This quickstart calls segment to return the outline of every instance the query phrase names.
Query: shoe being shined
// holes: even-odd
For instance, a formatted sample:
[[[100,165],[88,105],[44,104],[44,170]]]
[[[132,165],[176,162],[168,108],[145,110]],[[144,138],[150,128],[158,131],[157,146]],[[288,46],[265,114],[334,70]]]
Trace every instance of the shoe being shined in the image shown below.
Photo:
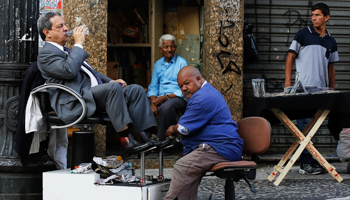
[[[135,145],[125,146],[121,146],[121,155],[123,159],[129,157],[133,154],[136,154],[146,150],[154,146],[155,145],[153,145],[149,142],[147,142],[147,143]]]
[[[302,163],[300,166],[299,171],[300,174],[311,174],[315,175],[320,174],[322,173],[322,169],[321,168],[317,168],[316,169],[315,164]]]
[[[136,154],[146,150],[154,146],[152,143],[148,142],[147,142],[143,144],[139,143],[135,140],[131,134],[129,134],[129,137],[125,137],[125,141],[126,141],[124,145],[122,143],[121,148],[121,155],[123,159],[128,157],[132,155],[132,154]]]

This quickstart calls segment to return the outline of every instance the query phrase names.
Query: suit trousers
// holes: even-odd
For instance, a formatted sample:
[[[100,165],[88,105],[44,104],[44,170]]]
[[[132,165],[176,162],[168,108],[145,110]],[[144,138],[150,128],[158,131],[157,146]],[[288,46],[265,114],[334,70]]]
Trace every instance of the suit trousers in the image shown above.
[[[216,152],[215,149],[208,145],[203,143],[190,153],[179,159],[175,164],[172,172],[172,176],[169,190],[163,200],[173,200],[177,197],[178,200],[197,200],[198,187],[200,183],[201,179],[210,168],[216,164],[220,162],[229,162],[229,160],[223,157]]]
[[[158,111],[159,115],[158,120],[159,118],[159,124],[157,136],[159,139],[164,140],[165,138],[166,131],[169,127],[169,126],[177,124],[178,118],[184,111],[186,107],[187,103],[186,101],[181,98],[177,97],[176,98],[172,98],[168,100],[167,100],[160,105]]]
[[[116,131],[120,131],[124,127],[131,123],[132,123],[135,132],[141,131],[157,125],[152,112],[145,90],[141,86],[134,84],[128,85],[122,88],[119,84],[120,83],[112,82],[95,86],[91,88],[97,108],[96,112],[106,112],[111,120],[112,124]]]

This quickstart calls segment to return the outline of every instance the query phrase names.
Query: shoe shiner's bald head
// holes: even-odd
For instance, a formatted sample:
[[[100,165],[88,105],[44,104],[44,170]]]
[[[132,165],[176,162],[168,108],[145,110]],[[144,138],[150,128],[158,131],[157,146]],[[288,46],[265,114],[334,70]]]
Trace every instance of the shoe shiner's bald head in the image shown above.
[[[183,74],[187,74],[195,76],[201,76],[201,74],[199,70],[197,70],[199,69],[193,66],[189,65],[187,66],[186,66],[181,69],[180,70],[178,74],[178,76]]]
[[[204,78],[202,77],[200,72],[196,67],[192,66],[189,65],[182,68],[179,72],[177,78],[178,84],[184,96],[188,99],[197,91],[199,90],[204,82]]]

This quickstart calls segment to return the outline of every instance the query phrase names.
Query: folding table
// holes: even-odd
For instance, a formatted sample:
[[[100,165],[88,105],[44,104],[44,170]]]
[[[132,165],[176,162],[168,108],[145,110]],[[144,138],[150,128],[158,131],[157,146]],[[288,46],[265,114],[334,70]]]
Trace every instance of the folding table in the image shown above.
[[[271,97],[263,98],[253,98],[248,116],[261,116],[266,118],[272,123],[282,122],[287,129],[296,137],[294,142],[279,162],[274,168],[268,179],[272,182],[279,172],[280,174],[274,183],[277,187],[278,186],[305,148],[309,151],[318,162],[339,182],[343,180],[334,167],[328,163],[326,159],[318,152],[311,141],[312,138],[328,115],[328,127],[335,139],[339,139],[339,134],[342,128],[346,127],[350,127],[350,97],[349,93],[338,92],[340,93],[307,94],[303,94],[290,96]],[[312,119],[302,132],[295,126],[291,119],[312,118]]]

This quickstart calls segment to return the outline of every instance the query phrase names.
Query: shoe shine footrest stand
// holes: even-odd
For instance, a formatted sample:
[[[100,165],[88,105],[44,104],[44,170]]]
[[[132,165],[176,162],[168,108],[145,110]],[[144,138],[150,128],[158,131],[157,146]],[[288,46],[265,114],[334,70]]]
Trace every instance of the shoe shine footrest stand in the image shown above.
[[[158,180],[154,179],[148,182],[145,178],[145,153],[152,150],[157,147],[151,148],[141,152],[140,169],[140,182],[122,183],[117,183],[110,185],[94,185],[95,182],[100,179],[100,175],[96,173],[80,174],[74,174],[70,173],[70,169],[59,170],[46,172],[43,172],[43,199],[48,200],[54,199],[59,200],[93,199],[117,199],[140,200],[159,200],[163,198],[169,190],[170,180],[165,180],[163,174],[163,150],[171,147],[174,145],[169,145],[159,149],[159,173]]]
[[[145,178],[145,153],[149,151],[153,150],[157,147],[155,146],[153,147],[141,152],[140,155],[140,181],[139,185],[146,185],[147,183],[146,179]]]
[[[159,174],[157,178],[158,178],[158,181],[165,181],[165,179],[163,173],[163,150],[166,149],[170,148],[174,146],[173,144],[166,146],[162,148],[160,148],[159,153]]]

